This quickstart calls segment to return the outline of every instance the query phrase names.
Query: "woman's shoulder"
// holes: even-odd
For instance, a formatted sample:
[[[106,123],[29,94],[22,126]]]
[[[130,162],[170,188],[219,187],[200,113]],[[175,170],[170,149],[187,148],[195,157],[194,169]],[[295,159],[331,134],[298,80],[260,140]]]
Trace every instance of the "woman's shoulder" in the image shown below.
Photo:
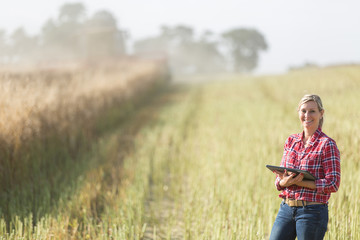
[[[320,146],[325,149],[328,149],[326,150],[336,153],[334,152],[339,152],[339,149],[337,145],[335,140],[324,133],[322,131],[318,138],[319,146]]]
[[[319,145],[323,150],[324,148],[323,154],[330,156],[334,156],[337,158],[335,159],[340,159],[340,151],[334,139],[328,136],[324,133],[322,132],[318,139],[319,143]]]
[[[318,137],[318,139],[320,142],[324,142],[330,144],[335,144],[336,146],[336,141],[332,138],[328,136],[328,135],[321,131]]]
[[[302,137],[302,134],[300,133],[294,133],[296,134],[291,134],[287,139],[285,143],[287,145],[288,145],[295,142],[301,141]]]

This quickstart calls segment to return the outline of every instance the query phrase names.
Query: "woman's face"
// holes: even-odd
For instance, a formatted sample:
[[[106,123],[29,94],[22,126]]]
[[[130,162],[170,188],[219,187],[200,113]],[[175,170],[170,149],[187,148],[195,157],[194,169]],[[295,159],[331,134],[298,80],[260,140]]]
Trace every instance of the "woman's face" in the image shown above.
[[[320,111],[315,101],[310,101],[301,105],[299,109],[299,118],[301,122],[304,129],[313,130],[315,131],[318,128],[320,120],[323,116],[324,110]]]

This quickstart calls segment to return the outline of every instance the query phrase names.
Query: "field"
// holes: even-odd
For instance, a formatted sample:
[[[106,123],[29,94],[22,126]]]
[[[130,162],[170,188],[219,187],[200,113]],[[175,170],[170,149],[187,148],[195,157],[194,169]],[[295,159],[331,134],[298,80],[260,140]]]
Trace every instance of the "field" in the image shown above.
[[[265,168],[266,164],[280,164],[284,142],[289,134],[300,132],[301,128],[296,111],[298,101],[305,93],[316,93],[322,97],[325,110],[324,132],[336,140],[341,153],[342,176],[340,190],[330,198],[329,207],[330,219],[326,239],[360,239],[360,199],[359,186],[360,154],[359,150],[360,134],[360,68],[357,65],[296,71],[284,75],[251,77],[245,76],[219,77],[197,84],[171,84],[165,86],[126,112],[126,117],[117,118],[107,113],[100,122],[111,122],[111,128],[98,132],[96,138],[80,138],[84,146],[75,154],[60,155],[71,159],[64,165],[56,161],[58,171],[64,173],[40,178],[44,186],[50,185],[48,192],[37,188],[25,194],[21,192],[12,193],[16,198],[16,203],[12,204],[9,195],[3,192],[1,196],[7,196],[7,206],[0,209],[0,239],[268,239],[280,202],[274,183],[274,175]],[[39,155],[45,158],[58,156],[51,151],[63,153],[62,146],[54,145],[45,152],[40,146],[31,148],[35,153],[30,154],[28,161]],[[47,171],[45,163],[41,170]],[[63,183],[54,177],[63,178]],[[119,105],[120,112],[124,105]]]

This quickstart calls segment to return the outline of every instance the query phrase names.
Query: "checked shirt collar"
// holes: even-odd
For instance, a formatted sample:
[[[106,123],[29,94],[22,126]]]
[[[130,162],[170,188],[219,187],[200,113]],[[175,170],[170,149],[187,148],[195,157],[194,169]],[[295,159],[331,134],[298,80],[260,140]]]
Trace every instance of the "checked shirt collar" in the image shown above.
[[[309,142],[309,145],[314,145],[314,144],[319,136],[320,136],[321,132],[322,132],[320,127],[319,127],[312,136]],[[295,142],[301,142],[304,137],[304,130],[303,132],[295,135]]]

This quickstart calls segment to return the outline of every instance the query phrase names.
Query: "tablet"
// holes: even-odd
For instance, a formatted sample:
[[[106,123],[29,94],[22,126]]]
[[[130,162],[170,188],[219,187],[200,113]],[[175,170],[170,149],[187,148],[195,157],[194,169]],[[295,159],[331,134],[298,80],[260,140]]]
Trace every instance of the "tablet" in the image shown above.
[[[298,169],[282,167],[269,165],[266,165],[266,167],[272,171],[278,171],[283,172],[285,170],[292,172],[297,174],[302,173],[304,174],[304,179],[308,180],[312,180],[315,181],[316,179],[316,177],[312,175],[312,174],[307,171]]]

